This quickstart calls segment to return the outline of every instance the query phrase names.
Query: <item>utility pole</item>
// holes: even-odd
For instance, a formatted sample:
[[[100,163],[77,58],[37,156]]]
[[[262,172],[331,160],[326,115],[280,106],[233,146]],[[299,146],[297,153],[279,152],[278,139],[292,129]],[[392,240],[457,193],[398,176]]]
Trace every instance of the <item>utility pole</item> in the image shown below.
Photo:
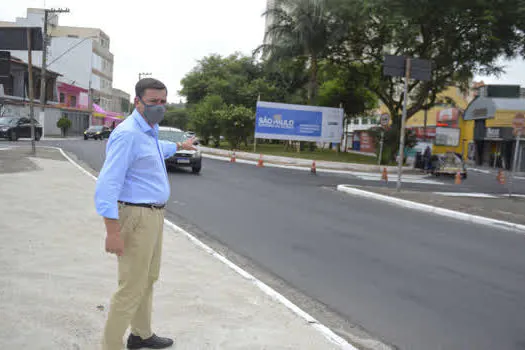
[[[44,12],[43,45],[42,59],[41,70],[41,74],[40,95],[41,113],[40,115],[43,126],[45,122],[45,115],[46,93],[47,88],[46,85],[47,56],[47,50],[49,43],[48,33],[48,29],[49,13],[68,13],[71,11],[68,9],[45,9]]]
[[[143,78],[141,77],[152,76],[152,73],[140,73],[138,75],[139,81]]]
[[[411,67],[412,61],[409,57],[406,60],[406,67],[404,93],[403,111],[402,114],[401,126],[400,145],[399,150],[398,173],[398,177],[396,187],[397,192],[399,192],[401,188],[401,184],[402,170],[404,159],[405,137],[405,127],[407,115],[408,86],[409,81],[411,77]]]
[[[69,13],[70,11],[68,8],[64,9],[58,8],[60,9],[44,9],[44,18],[43,41],[42,65],[41,70],[42,68],[41,78],[41,86],[40,97],[41,109],[43,113],[45,109],[46,97],[46,81],[47,59],[47,50],[49,43],[48,31],[49,13]]]
[[[34,112],[33,78],[32,52],[32,37],[31,28],[27,28],[27,34],[28,56],[28,80],[29,88],[28,86],[29,102],[30,112],[31,130],[31,134],[32,154],[34,155],[36,154],[35,135]]]

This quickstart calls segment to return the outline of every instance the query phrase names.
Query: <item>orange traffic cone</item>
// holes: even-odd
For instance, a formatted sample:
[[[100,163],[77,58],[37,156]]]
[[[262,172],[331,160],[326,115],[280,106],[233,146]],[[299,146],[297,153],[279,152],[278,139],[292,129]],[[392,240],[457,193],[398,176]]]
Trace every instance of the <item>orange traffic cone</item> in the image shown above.
[[[504,185],[506,182],[505,176],[504,172],[500,169],[498,172],[497,179],[499,184]]]
[[[231,153],[231,157],[230,161],[231,163],[235,163],[236,161],[236,155],[234,150],[232,154]]]
[[[455,179],[455,183],[456,185],[460,185],[461,183],[461,174],[459,170],[456,174]]]
[[[383,170],[382,174],[381,179],[382,180],[386,182],[388,182],[388,175],[386,167]]]
[[[257,164],[257,167],[263,167],[264,165],[263,161],[263,157],[261,153],[260,156],[260,157]]]
[[[314,160],[311,167],[311,172],[312,174],[316,174],[316,164],[315,160]]]

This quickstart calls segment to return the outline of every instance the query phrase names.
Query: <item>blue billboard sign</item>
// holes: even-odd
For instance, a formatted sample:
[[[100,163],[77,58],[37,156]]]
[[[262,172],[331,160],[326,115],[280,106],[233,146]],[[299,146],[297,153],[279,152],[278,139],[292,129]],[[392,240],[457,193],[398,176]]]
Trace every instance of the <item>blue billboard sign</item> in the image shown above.
[[[339,142],[342,134],[342,110],[333,108],[317,107],[264,102],[258,102],[257,106],[255,126],[255,138],[306,141]]]
[[[322,112],[314,111],[289,110],[276,108],[258,107],[256,115],[256,133],[267,134],[287,135],[292,136],[320,137],[322,129]]]

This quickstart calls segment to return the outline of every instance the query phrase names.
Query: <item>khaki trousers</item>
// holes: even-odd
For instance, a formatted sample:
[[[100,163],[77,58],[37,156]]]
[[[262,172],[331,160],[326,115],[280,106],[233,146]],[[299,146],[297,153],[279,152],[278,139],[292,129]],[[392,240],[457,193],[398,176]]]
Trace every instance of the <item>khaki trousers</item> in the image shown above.
[[[123,338],[127,328],[131,325],[131,333],[145,339],[152,336],[151,321],[153,285],[159,276],[162,245],[164,210],[148,208],[119,204],[119,221],[121,228],[121,236],[124,242],[124,254],[118,258],[118,288],[112,297],[109,313],[104,332],[102,350],[121,350],[123,346]]]

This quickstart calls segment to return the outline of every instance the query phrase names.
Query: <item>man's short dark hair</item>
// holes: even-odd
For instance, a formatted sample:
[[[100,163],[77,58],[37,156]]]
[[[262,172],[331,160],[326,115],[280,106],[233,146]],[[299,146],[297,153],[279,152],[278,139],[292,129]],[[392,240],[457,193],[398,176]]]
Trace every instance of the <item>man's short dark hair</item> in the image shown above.
[[[164,90],[168,91],[165,85],[160,81],[156,79],[152,78],[145,78],[138,81],[135,87],[135,92],[136,96],[141,97],[143,97],[144,94],[146,89]]]

